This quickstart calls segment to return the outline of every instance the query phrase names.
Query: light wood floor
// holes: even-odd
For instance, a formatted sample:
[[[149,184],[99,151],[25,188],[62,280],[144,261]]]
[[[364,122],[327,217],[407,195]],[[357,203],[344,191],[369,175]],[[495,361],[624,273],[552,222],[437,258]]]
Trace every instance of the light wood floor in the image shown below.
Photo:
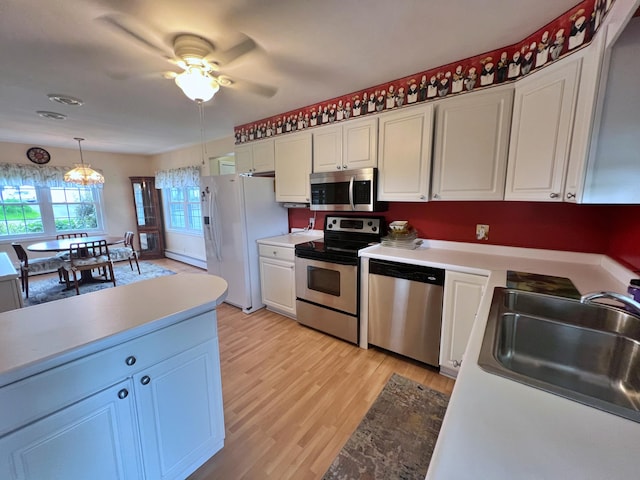
[[[327,335],[302,326],[293,320],[264,309],[250,315],[224,303],[218,310],[218,322],[226,434],[225,447],[191,476],[188,480],[283,479],[320,479],[380,392],[390,376],[395,372],[442,392],[451,393],[454,382],[431,368],[376,349],[365,350]],[[177,272],[206,273],[200,269],[167,259],[152,262]]]

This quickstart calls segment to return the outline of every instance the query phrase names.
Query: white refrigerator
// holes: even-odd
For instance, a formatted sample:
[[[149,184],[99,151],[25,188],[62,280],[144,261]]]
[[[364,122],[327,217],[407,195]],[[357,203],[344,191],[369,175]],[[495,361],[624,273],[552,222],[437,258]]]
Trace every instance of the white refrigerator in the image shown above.
[[[201,177],[203,224],[208,273],[222,277],[228,284],[228,293],[225,301],[240,308],[246,313],[251,313],[265,306],[261,300],[260,277],[257,239],[288,233],[288,210],[275,201],[275,185],[274,178],[266,177],[254,177],[235,174]]]

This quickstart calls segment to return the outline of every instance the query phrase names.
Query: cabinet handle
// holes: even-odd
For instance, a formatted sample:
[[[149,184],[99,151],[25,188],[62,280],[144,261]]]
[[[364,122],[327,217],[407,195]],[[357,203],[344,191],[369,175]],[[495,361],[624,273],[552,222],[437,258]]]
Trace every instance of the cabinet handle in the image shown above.
[[[554,199],[559,197],[559,194],[554,192],[550,193],[550,198],[553,198]]]
[[[453,360],[453,366],[457,368],[461,366],[462,361]]]
[[[437,193],[433,195],[433,198],[436,199],[440,198],[439,193],[438,195]],[[420,198],[423,199],[426,197],[423,195],[421,195]]]
[[[568,194],[566,195],[568,199],[572,199],[576,197],[576,194],[574,193],[568,192],[570,193],[566,193]]]
[[[119,393],[117,394],[119,399],[125,399],[128,395],[128,390],[124,388],[117,392]]]
[[[131,366],[133,366],[136,362],[137,360],[135,356],[128,356],[125,361],[126,365]]]
[[[273,251],[273,255],[276,256],[277,255],[277,251]]]
[[[345,170],[348,168],[347,165],[342,165],[342,168]]]
[[[147,385],[149,384],[151,380],[149,376],[147,375],[146,375],[141,378],[140,383],[143,385]]]
[[[340,170],[342,167],[340,165],[336,165],[336,169]]]

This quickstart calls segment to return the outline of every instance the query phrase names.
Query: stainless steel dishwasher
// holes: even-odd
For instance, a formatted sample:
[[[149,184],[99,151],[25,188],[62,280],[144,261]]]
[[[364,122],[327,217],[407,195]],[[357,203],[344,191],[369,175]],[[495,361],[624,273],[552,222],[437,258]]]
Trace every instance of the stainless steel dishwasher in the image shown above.
[[[444,282],[444,270],[436,268],[372,259],[369,262],[368,334],[368,343],[409,357],[434,366],[439,366],[439,354]]]

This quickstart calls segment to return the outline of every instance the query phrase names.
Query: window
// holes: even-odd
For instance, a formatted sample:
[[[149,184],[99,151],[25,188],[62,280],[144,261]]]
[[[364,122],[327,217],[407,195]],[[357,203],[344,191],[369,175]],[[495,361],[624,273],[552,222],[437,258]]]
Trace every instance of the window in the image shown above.
[[[0,186],[0,238],[35,236],[54,236],[59,233],[76,231],[91,232],[98,232],[103,230],[102,221],[102,212],[100,198],[100,190],[80,186],[58,187],[38,187],[23,185],[21,186]]]
[[[163,189],[163,196],[165,200],[165,209],[168,214],[168,229],[185,232],[202,233],[202,214],[200,196],[200,191],[198,187],[186,187],[184,188],[167,188]]]

